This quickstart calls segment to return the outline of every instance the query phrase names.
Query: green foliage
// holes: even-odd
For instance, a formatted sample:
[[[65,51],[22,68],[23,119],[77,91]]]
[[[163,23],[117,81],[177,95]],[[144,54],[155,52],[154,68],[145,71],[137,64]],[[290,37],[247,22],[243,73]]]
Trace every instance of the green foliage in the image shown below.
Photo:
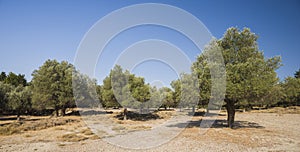
[[[13,86],[0,81],[0,115],[3,112],[8,111],[8,107],[9,97],[8,93],[12,91],[10,90],[13,90]]]
[[[299,70],[295,72],[294,77],[296,78],[300,78],[300,68]]]
[[[17,106],[21,106],[22,108],[22,104],[25,104],[25,100],[27,101],[27,99],[22,100],[24,99],[21,98],[25,96],[23,96],[17,97],[21,99],[17,100],[15,99],[17,98],[13,98],[21,94],[24,95],[25,92],[20,90],[23,90],[23,87],[27,85],[27,82],[25,78],[25,75],[19,74],[18,75],[12,72],[9,72],[9,74],[7,76],[5,72],[1,72],[0,77],[0,113],[6,112],[11,113],[12,110],[15,110],[18,114],[23,112],[25,111]],[[16,91],[21,92],[17,94],[16,95]],[[31,102],[30,98],[28,102]],[[26,90],[30,90],[28,89],[26,87]],[[25,105],[23,106],[25,110]]]
[[[228,115],[228,123],[231,128],[234,121],[234,105],[239,102],[254,103],[261,101],[260,99],[267,95],[268,90],[272,90],[278,82],[278,79],[275,70],[279,68],[281,62],[280,57],[274,57],[269,59],[265,59],[262,52],[258,50],[257,39],[258,37],[247,28],[246,28],[241,31],[236,28],[229,28],[221,39],[216,42],[214,41],[207,47],[203,54],[201,54],[193,65],[192,70],[198,75],[200,90],[200,100],[203,101],[213,98],[219,94],[215,94],[209,91],[210,88],[217,89],[219,85],[213,86],[209,86],[213,83],[209,83],[212,79],[211,70],[215,63],[219,63],[215,60],[211,61],[210,56],[213,56],[217,51],[213,50],[220,50],[222,53],[226,70],[226,90],[225,99]],[[217,80],[222,78],[221,76],[217,76]],[[218,69],[222,71],[222,68]]]
[[[300,104],[300,69],[294,73],[294,78],[289,77],[279,84],[275,70],[281,66],[281,57],[265,58],[263,52],[259,50],[257,42],[258,36],[252,32],[247,28],[240,30],[236,28],[229,28],[220,40],[213,39],[209,45],[205,47],[203,53],[198,56],[191,68],[191,74],[181,74],[180,79],[172,81],[171,85],[172,89],[165,87],[158,89],[145,83],[145,79],[141,77],[136,76],[128,71],[124,71],[118,64],[111,70],[109,75],[103,81],[103,86],[98,86],[96,80],[78,72],[73,65],[65,61],[59,62],[55,60],[48,60],[32,74],[33,78],[31,82],[27,83],[24,75],[10,72],[8,75],[2,71],[0,75],[0,112],[2,113],[10,110],[15,111],[20,114],[31,108],[31,102],[36,109],[52,109],[64,111],[66,108],[75,106],[75,98],[79,107],[91,107],[100,106],[100,102],[105,107],[143,108],[174,107],[193,107],[198,104],[205,107],[209,102],[208,109],[214,108],[219,109],[225,96],[226,107],[228,112],[228,122],[230,127],[234,120],[234,109],[236,105],[243,107],[261,106],[265,105],[268,107],[280,103],[287,106]]]
[[[162,99],[162,103],[161,107],[164,107],[166,109],[167,107],[171,108],[169,107],[176,107],[175,102],[173,96],[173,92],[170,88],[166,87],[163,87],[159,89],[160,98]]]
[[[199,56],[198,55],[197,61],[193,63],[192,68],[192,72],[198,77],[199,93],[199,102],[201,106],[207,105],[210,99],[211,95],[211,79],[210,68],[208,64],[207,58],[204,54]],[[203,51],[206,52],[207,50]]]
[[[150,87],[150,93],[151,95],[150,100],[145,103],[145,106],[148,108],[152,108],[157,109],[162,106],[165,97],[162,95],[160,91],[162,90],[158,89],[154,86],[152,87]],[[174,98],[173,96],[173,101],[175,101]]]
[[[279,68],[281,62],[280,57],[274,57],[269,59],[265,59],[262,52],[258,50],[257,41],[256,43],[257,37],[255,34],[250,32],[250,29],[245,28],[242,32],[235,28],[229,28],[222,39],[218,41],[223,53],[227,76],[227,80],[226,99],[236,102],[243,100],[246,100],[250,102],[254,102],[259,100],[260,98],[264,96],[266,91],[270,90],[278,81],[277,75],[275,70]]]
[[[124,73],[121,67],[122,66],[116,65],[111,71],[109,76],[106,77],[103,82],[102,91],[102,96],[104,103],[106,107],[118,106],[120,105],[124,107],[137,108],[139,107],[142,108],[146,106],[145,104],[150,98],[150,86],[146,84],[145,85],[144,78],[140,77],[136,77],[134,74],[130,74],[129,71],[125,71]]]
[[[1,72],[0,77],[0,81],[4,81],[6,78],[7,77],[5,72]]]
[[[103,100],[102,93],[103,89],[101,85],[96,85],[96,96],[98,97],[98,101],[103,104]],[[101,104],[101,106],[102,106],[102,105]]]
[[[112,87],[112,69],[110,73],[103,81],[103,83],[101,95],[103,102],[103,106],[108,108],[109,107],[118,107],[120,106],[115,96],[114,97],[114,93]],[[118,68],[117,66],[114,68]],[[119,68],[121,68],[120,66]]]
[[[129,80],[129,87],[131,94],[132,92],[132,97],[136,99],[138,101],[142,103],[144,103],[150,99],[150,86],[145,84],[144,79],[145,78],[139,77],[134,76],[136,75],[131,74]]]
[[[56,110],[56,114],[58,115],[58,110],[62,110],[64,115],[64,109],[69,107],[73,107],[75,105],[74,102],[72,86],[72,72],[75,70],[73,66],[65,61],[60,62],[60,63],[55,60],[47,60],[39,69],[34,71],[32,75],[33,77],[31,84],[32,84],[33,99],[33,103],[35,107],[43,109],[48,108],[52,108]]]
[[[23,114],[28,111],[31,110],[31,99],[32,95],[29,86],[25,86],[20,85],[16,87],[13,86],[13,85],[1,82],[0,83],[0,111],[1,113],[4,112],[10,113],[14,111],[18,116],[19,119],[20,114]]]
[[[180,80],[174,80],[170,83],[172,84],[170,84],[174,91],[173,92],[173,100],[175,104],[175,105],[179,105],[179,104],[181,101],[181,84]]]
[[[20,85],[21,86],[19,86],[15,88],[10,92],[8,92],[9,101],[8,104],[9,108],[16,111],[19,118],[20,114],[22,114],[31,109],[31,98],[32,94],[30,88],[28,86],[24,87]]]
[[[285,104],[286,106],[293,105],[300,105],[300,79],[298,78],[287,77],[282,84],[281,83],[283,89],[284,95],[284,101],[286,102]]]
[[[26,82],[25,75],[23,74],[18,74],[18,75],[12,72],[9,72],[9,73],[7,76],[5,72],[1,72],[0,77],[0,81],[1,81],[8,84],[12,85],[16,87],[20,85],[22,86],[26,86],[27,84],[27,80]]]
[[[27,82],[25,78],[25,75],[18,74],[18,75],[12,72],[10,72],[6,77],[4,80],[4,82],[12,85],[16,87],[20,85],[25,86],[27,85]]]
[[[174,90],[173,95],[173,106],[179,106],[180,108],[185,107],[193,107],[193,110],[199,104],[200,98],[200,94],[198,77],[194,73],[190,74],[187,74],[183,73],[180,75],[180,79],[176,80],[171,82],[171,86]]]
[[[224,96],[226,84],[226,75],[223,58],[221,52],[221,48],[218,44],[217,40],[213,39],[208,46],[206,46],[202,54],[198,56],[197,61],[193,63],[192,67],[191,67],[193,76],[198,78],[198,83],[197,87],[200,92],[199,97],[199,105],[202,106],[207,106],[208,109],[220,109],[223,103]]]
[[[179,105],[181,107],[192,107],[194,108],[197,104],[198,106],[199,98],[200,95],[198,83],[196,75],[190,74],[181,74],[180,83],[181,81],[181,93]]]
[[[262,103],[259,106],[263,107],[264,104],[266,107],[266,108],[276,105],[283,100],[284,94],[284,90],[280,84],[275,84],[277,85],[274,85],[271,89],[266,91],[266,94],[262,97],[260,101]]]
[[[91,79],[88,75],[81,74],[80,72],[74,71],[73,74],[73,85],[74,89],[70,88],[69,92],[70,91],[74,91],[74,98],[76,99],[76,103],[78,107],[91,107],[89,108],[95,107],[99,107],[100,105],[99,99],[101,102],[101,100],[97,93],[101,91],[101,87],[99,86],[97,86],[97,82],[95,79]]]

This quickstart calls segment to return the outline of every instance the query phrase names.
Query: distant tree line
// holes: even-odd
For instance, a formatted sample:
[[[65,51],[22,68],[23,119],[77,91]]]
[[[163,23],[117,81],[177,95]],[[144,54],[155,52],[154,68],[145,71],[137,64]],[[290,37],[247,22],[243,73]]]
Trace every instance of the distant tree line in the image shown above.
[[[0,115],[7,114],[16,114],[18,117],[23,114],[32,114],[41,115],[50,109],[58,116],[65,115],[67,108],[72,108],[76,107],[75,101],[81,107],[95,107],[100,106],[106,108],[124,108],[124,114],[130,108],[139,109],[140,112],[149,112],[149,109],[158,108],[168,109],[169,108],[185,108],[190,107],[194,113],[196,107],[213,108],[208,106],[209,100],[216,97],[211,94],[212,81],[211,67],[220,64],[218,61],[213,61],[207,57],[210,55],[214,55],[215,51],[221,51],[224,59],[224,66],[226,73],[226,80],[225,105],[222,105],[227,109],[228,115],[228,124],[231,128],[234,122],[235,108],[241,108],[250,109],[255,106],[268,108],[274,106],[300,106],[300,69],[295,73],[294,77],[288,77],[280,82],[275,71],[281,66],[281,57],[265,58],[262,51],[260,51],[257,42],[258,37],[247,28],[240,30],[236,28],[229,28],[221,39],[212,41],[197,58],[192,65],[190,74],[182,73],[179,79],[171,82],[171,88],[165,87],[157,88],[146,83],[144,78],[135,75],[118,65],[111,69],[110,73],[103,81],[103,85],[98,85],[97,81],[81,73],[71,64],[65,61],[59,62],[55,60],[48,60],[41,66],[32,73],[32,80],[27,82],[24,75],[11,72],[8,73],[2,72],[0,76]],[[72,85],[75,80],[76,85]],[[219,89],[216,85],[214,89]]]

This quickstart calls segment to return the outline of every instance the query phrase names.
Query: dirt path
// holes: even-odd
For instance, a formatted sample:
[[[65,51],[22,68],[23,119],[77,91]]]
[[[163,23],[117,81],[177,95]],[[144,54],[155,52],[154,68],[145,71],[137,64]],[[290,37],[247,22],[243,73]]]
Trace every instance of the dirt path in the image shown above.
[[[143,150],[146,151],[300,151],[300,134],[299,130],[300,120],[300,114],[287,114],[265,113],[237,113],[236,118],[236,123],[238,127],[235,129],[229,129],[224,127],[226,115],[219,116],[214,126],[206,131],[203,135],[198,132],[206,128],[201,128],[199,127],[201,116],[194,117],[190,124],[177,136],[175,138],[164,144],[154,148]],[[83,151],[141,151],[139,150],[125,149],[112,145],[101,139],[97,139],[92,135],[85,132],[87,128],[83,122],[79,122],[45,129],[38,131],[29,131],[25,133],[6,136],[0,136],[0,151]],[[78,135],[77,142],[71,142],[61,137],[66,134],[74,134]],[[127,142],[131,141],[127,139],[123,139]],[[78,138],[80,137],[87,137],[85,138]],[[139,140],[142,142],[143,138]]]

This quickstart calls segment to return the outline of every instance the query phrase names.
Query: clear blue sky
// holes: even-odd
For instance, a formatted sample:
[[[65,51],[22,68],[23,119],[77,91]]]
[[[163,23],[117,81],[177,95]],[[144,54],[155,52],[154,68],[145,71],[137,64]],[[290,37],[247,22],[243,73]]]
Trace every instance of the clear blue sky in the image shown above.
[[[233,1],[217,0],[219,1],[139,1],[95,1],[73,0],[51,0],[47,1],[39,0],[0,0],[0,71],[20,73],[25,74],[27,79],[31,81],[31,73],[40,66],[48,59],[66,60],[73,63],[77,48],[84,35],[92,25],[104,16],[117,9],[130,5],[148,2],[155,3],[161,3],[173,5],[189,12],[201,20],[216,38],[221,38],[227,28],[234,26],[239,28],[248,27],[259,36],[258,42],[260,49],[264,51],[266,57],[270,57],[278,55],[282,56],[284,66],[277,71],[280,78],[283,79],[288,76],[292,76],[296,70],[300,69],[300,37],[300,1],[265,0]],[[108,74],[114,60],[121,51],[120,48],[125,48],[137,41],[151,38],[162,39],[170,42],[183,48],[188,56],[193,59],[198,53],[190,43],[179,34],[173,31],[153,26],[145,26],[127,31],[122,35],[114,40],[115,44],[108,45],[103,55],[105,59],[99,60],[96,70],[96,78],[101,82],[104,77]],[[133,72],[145,77],[148,82],[158,79],[164,75],[168,75],[168,78],[160,78],[167,82],[176,77],[176,74],[166,66],[158,62],[147,62],[135,68]],[[146,67],[148,70],[142,70]]]

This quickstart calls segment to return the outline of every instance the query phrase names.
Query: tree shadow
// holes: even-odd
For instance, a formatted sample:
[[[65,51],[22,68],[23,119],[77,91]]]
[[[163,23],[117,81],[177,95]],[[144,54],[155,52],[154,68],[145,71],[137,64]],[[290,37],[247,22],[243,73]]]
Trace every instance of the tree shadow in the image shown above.
[[[204,116],[206,112],[202,111],[203,112],[188,112],[188,115],[191,116]]]
[[[16,115],[15,117],[0,117],[0,121],[6,121],[17,120],[17,119]],[[25,118],[20,117],[20,120],[24,120]]]
[[[91,110],[87,110],[85,111],[79,111],[74,113],[74,115],[92,115],[107,114],[111,114],[114,112],[110,111],[101,111]]]
[[[200,126],[202,120],[196,121],[189,121],[185,123],[179,123],[167,126],[168,127],[188,128],[198,127],[203,128],[228,128],[228,125],[226,120],[224,120],[216,119],[215,121],[211,120],[203,120],[206,121],[206,122]],[[232,129],[250,128],[254,128],[259,129],[265,128],[265,127],[260,125],[257,123],[245,121],[235,121],[234,123],[234,127]]]
[[[160,108],[156,111],[175,111],[175,109],[168,109]]]
[[[80,111],[76,110],[74,110],[70,112],[65,114],[65,116],[80,116]]]
[[[42,110],[33,110],[28,113],[29,115],[34,116],[48,116],[52,114],[55,110],[53,109],[44,109]]]
[[[129,119],[135,121],[145,121],[158,119],[162,118],[157,114],[155,113],[151,113],[141,114],[136,112],[128,111],[127,114],[127,119]],[[119,120],[123,120],[124,119],[124,115],[125,114],[121,113],[115,116],[113,116]]]
[[[15,117],[0,117],[0,121],[16,121],[17,120],[17,116],[13,116]],[[19,119],[20,123],[22,121],[37,121],[42,119],[39,118],[28,118],[20,117]]]
[[[209,116],[226,116],[226,114],[212,113],[207,113],[204,111],[199,111],[201,112],[197,111],[197,112],[192,113],[194,112],[188,112],[188,115],[191,116],[206,116],[204,115]]]

